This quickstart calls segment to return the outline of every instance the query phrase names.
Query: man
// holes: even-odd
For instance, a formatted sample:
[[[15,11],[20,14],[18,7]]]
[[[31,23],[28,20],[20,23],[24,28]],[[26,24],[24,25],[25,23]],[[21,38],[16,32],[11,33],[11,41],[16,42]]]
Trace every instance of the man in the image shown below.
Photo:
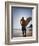
[[[26,37],[26,19],[25,21],[23,16],[22,19],[21,18],[20,23],[22,27],[22,31],[23,37]]]

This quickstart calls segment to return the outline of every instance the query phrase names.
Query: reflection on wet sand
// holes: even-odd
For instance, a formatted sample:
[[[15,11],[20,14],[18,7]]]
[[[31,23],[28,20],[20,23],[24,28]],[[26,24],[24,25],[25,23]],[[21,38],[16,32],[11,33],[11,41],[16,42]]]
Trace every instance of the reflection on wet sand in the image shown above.
[[[14,29],[12,36],[15,37],[23,37],[23,35],[21,29]],[[31,36],[32,36],[32,29],[28,28],[26,32],[26,37]]]

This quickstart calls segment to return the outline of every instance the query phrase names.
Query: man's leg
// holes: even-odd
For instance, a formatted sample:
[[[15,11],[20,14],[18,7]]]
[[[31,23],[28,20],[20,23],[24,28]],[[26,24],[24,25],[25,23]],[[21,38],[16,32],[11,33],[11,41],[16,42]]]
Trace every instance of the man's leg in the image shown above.
[[[24,38],[24,27],[22,27],[22,32]]]
[[[22,31],[23,36],[24,38],[24,31]]]
[[[26,36],[26,28],[25,30],[25,38]]]

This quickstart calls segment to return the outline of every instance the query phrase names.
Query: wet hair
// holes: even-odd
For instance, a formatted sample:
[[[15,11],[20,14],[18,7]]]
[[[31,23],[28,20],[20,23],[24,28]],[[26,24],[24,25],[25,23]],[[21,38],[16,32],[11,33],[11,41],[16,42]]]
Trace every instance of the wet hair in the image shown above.
[[[24,17],[21,18],[24,19]]]

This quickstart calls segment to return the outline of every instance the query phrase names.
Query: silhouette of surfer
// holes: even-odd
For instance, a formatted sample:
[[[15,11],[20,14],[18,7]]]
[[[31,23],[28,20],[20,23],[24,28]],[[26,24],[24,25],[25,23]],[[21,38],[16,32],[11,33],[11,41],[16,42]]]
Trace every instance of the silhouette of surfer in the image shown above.
[[[22,32],[24,38],[26,35],[26,21],[23,16],[22,19],[21,18],[20,23],[22,27]]]
[[[33,18],[29,17],[25,20],[23,16],[22,19],[21,18],[20,23],[22,27],[22,33],[24,38],[26,35],[26,27],[28,24],[32,19]],[[31,26],[32,26],[32,25],[31,24]]]

